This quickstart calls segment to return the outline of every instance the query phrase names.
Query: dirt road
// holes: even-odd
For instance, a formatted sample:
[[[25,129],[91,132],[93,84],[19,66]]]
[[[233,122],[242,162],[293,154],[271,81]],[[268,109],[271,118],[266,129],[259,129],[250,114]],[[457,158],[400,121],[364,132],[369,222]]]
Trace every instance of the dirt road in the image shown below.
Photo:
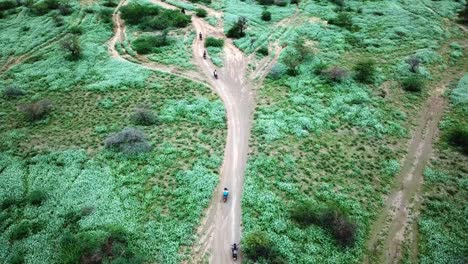
[[[433,95],[428,99],[423,107],[415,129],[409,144],[408,153],[404,159],[402,169],[395,182],[395,186],[388,197],[386,201],[384,209],[373,226],[371,232],[370,239],[367,244],[368,253],[364,263],[399,263],[403,256],[402,245],[404,241],[411,238],[411,252],[410,256],[413,261],[417,262],[417,236],[416,223],[422,198],[420,194],[423,182],[423,172],[432,154],[432,145],[438,133],[438,125],[443,116],[445,101],[443,94],[450,81],[459,79],[462,75],[461,71],[453,73],[446,73],[442,80],[433,91]]]
[[[116,42],[123,42],[125,38],[125,25],[117,11],[113,15],[114,29],[114,36],[108,41],[108,48],[111,56],[129,61],[134,60],[146,68],[176,74],[192,80],[203,81],[209,84],[220,97],[224,103],[227,116],[228,130],[223,163],[220,175],[220,182],[207,211],[207,215],[199,229],[200,240],[194,247],[194,255],[190,262],[199,263],[208,256],[211,263],[234,263],[231,257],[230,246],[231,244],[240,242],[241,228],[241,199],[243,183],[243,179],[247,158],[254,98],[251,84],[247,76],[248,58],[239,50],[224,36],[222,27],[215,28],[204,21],[194,16],[192,18],[192,23],[197,33],[197,37],[192,44],[194,61],[200,72],[196,73],[184,71],[179,72],[168,66],[146,61],[144,57],[132,56],[119,54],[115,48]],[[213,36],[225,39],[223,68],[218,69],[211,62],[209,58],[203,60],[204,41],[197,39],[200,31],[204,37]],[[229,198],[227,203],[222,203],[222,191],[224,187],[229,188]],[[165,8],[175,9],[170,4],[156,0],[150,1]],[[216,68],[220,79],[213,78],[213,72]],[[210,13],[222,16],[219,12],[206,8]],[[125,0],[122,0],[118,6],[125,5]],[[241,263],[241,254],[236,262]]]
[[[225,59],[223,68],[217,70],[219,79],[213,79],[213,70],[217,68],[209,61],[209,54],[206,60],[202,58],[205,43],[197,38],[193,44],[195,62],[209,79],[211,85],[224,102],[227,114],[228,126],[227,144],[225,149],[224,162],[221,169],[220,183],[214,197],[214,201],[210,206],[208,218],[201,227],[204,238],[200,243],[202,250],[199,254],[201,258],[208,249],[211,253],[209,263],[232,263],[230,248],[231,243],[240,243],[241,225],[241,199],[244,173],[246,165],[253,107],[253,95],[250,81],[246,78],[247,60],[243,53],[235,47],[229,40],[225,39]],[[212,36],[223,37],[222,31],[214,28],[195,16],[192,21],[197,33],[201,32],[203,36]],[[228,201],[225,205],[221,199],[223,187],[228,188],[230,192]]]

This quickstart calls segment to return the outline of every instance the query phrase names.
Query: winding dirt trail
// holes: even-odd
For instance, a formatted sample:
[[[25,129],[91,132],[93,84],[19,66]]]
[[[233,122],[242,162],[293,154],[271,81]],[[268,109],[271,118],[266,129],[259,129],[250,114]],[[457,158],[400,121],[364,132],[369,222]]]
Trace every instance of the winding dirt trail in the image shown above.
[[[192,22],[197,32],[201,32],[203,36],[210,36],[223,37],[225,41],[224,52],[225,56],[224,67],[218,70],[219,79],[212,78],[215,67],[209,60],[209,54],[207,60],[203,59],[204,42],[197,38],[193,44],[195,62],[209,79],[211,85],[224,102],[227,114],[228,126],[227,142],[224,155],[224,162],[222,166],[219,186],[208,211],[208,216],[200,228],[199,232],[202,236],[200,242],[200,246],[194,261],[199,262],[207,251],[211,252],[210,263],[231,263],[230,244],[240,242],[241,226],[241,199],[243,183],[243,179],[247,158],[254,98],[251,84],[246,77],[248,61],[244,54],[233,45],[231,41],[225,38],[221,29],[214,28],[199,18],[193,17]],[[230,190],[228,202],[224,204],[221,200],[223,186]]]
[[[109,53],[116,58],[130,61],[134,60],[141,65],[152,70],[161,71],[179,75],[182,77],[207,83],[220,97],[224,103],[227,115],[228,129],[224,158],[220,173],[220,182],[214,194],[206,215],[198,230],[199,240],[193,248],[194,255],[190,262],[199,263],[209,256],[210,263],[233,263],[230,251],[230,244],[240,242],[241,228],[241,200],[244,172],[246,167],[254,101],[254,96],[251,83],[247,77],[248,58],[225,37],[221,26],[213,27],[203,20],[194,16],[192,18],[192,23],[197,33],[202,32],[202,36],[213,36],[225,39],[223,67],[219,69],[209,60],[209,54],[206,60],[202,58],[205,43],[196,37],[192,45],[194,61],[201,73],[177,72],[172,67],[145,61],[142,57],[119,54],[115,47],[116,43],[122,43],[126,39],[124,23],[117,9],[113,15],[114,27],[114,35],[108,42]],[[222,202],[222,190],[225,186],[230,192],[227,203]],[[173,10],[175,7],[162,1],[152,0],[151,2]],[[210,13],[222,16],[216,11],[204,7]],[[213,72],[217,68],[219,79],[213,78]],[[126,0],[121,0],[119,7],[126,4]],[[238,262],[242,262],[240,254]]]

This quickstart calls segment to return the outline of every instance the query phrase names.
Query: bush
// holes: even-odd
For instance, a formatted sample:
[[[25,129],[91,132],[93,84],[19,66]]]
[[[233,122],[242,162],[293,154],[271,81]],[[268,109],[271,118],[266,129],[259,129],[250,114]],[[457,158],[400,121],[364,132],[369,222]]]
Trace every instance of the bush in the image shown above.
[[[342,82],[348,75],[348,73],[346,69],[341,68],[337,66],[335,66],[327,70],[324,70],[323,73],[327,78],[329,80],[333,82]]]
[[[244,17],[240,17],[237,21],[228,31],[226,35],[230,38],[241,38],[245,36],[245,31],[247,27],[247,19]]]
[[[198,8],[195,10],[196,16],[201,17],[206,17],[208,13],[207,12],[205,9],[201,8]]]
[[[271,12],[270,12],[266,10],[265,10],[262,12],[261,19],[265,21],[270,21],[271,19]]]
[[[354,67],[355,75],[355,79],[360,82],[363,83],[373,83],[374,81],[376,71],[375,66],[375,62],[370,59],[366,59],[368,60],[359,61]]]
[[[7,86],[3,91],[3,97],[7,98],[8,99],[19,97],[24,95],[25,94],[24,91],[14,86]]]
[[[298,72],[297,67],[301,64],[303,59],[298,52],[287,52],[284,57],[283,55],[282,61],[287,68],[287,73],[292,76],[298,75],[297,74]]]
[[[260,55],[267,56],[269,53],[268,48],[264,46],[262,47],[260,47],[257,51],[257,53],[262,54]]]
[[[122,19],[123,19],[130,24],[137,24],[141,22],[145,17],[150,16],[155,16],[159,14],[161,9],[157,6],[153,5],[146,4],[148,5],[143,5],[133,2],[120,8],[121,14]]]
[[[254,231],[247,234],[245,238],[244,243],[243,249],[246,256],[251,260],[256,261],[261,258],[269,259],[273,254],[273,244],[266,232],[258,231]]]
[[[346,12],[340,12],[337,17],[333,19],[329,20],[329,24],[335,25],[343,28],[350,29],[352,28],[352,18],[350,14]]]
[[[468,127],[459,125],[451,128],[448,133],[447,140],[448,138],[448,143],[455,147],[459,148],[465,155],[468,155]]]
[[[137,108],[130,118],[132,122],[133,123],[137,125],[149,126],[150,125],[156,124],[158,120],[156,116],[150,110],[142,108]]]
[[[8,0],[3,0],[5,1],[0,1],[0,11],[3,11],[11,9],[16,7],[17,4],[16,1]]]
[[[284,65],[280,64],[275,64],[271,69],[269,73],[268,72],[268,77],[275,80],[278,79],[279,79],[285,74],[287,70]]]
[[[47,195],[44,191],[38,190],[34,190],[28,195],[27,199],[29,203],[36,206],[40,205],[47,199]]]
[[[413,56],[409,58],[408,58],[406,62],[407,62],[410,67],[410,71],[414,73],[417,73],[419,66],[421,62],[421,61],[418,57],[414,56]]]
[[[154,35],[144,35],[139,37],[139,38],[132,42],[132,48],[141,54],[146,54],[150,53],[154,51],[154,48],[160,47],[167,46],[169,43],[167,39],[167,31],[165,31],[161,34],[156,36]]]
[[[403,80],[401,84],[404,90],[412,92],[420,92],[422,89],[424,85],[424,82],[422,78],[416,75],[412,75],[408,77],[407,77]]]
[[[41,15],[47,14],[50,11],[55,9],[59,9],[60,8],[62,4],[57,0],[44,0],[46,1],[39,2],[31,6],[31,11],[34,13],[32,14]]]
[[[10,239],[13,240],[19,240],[24,238],[28,236],[30,232],[31,226],[29,222],[27,221],[22,221],[17,225],[12,228],[12,231],[10,235]]]
[[[262,5],[272,5],[276,2],[273,0],[257,0],[258,3]]]
[[[110,149],[121,152],[125,154],[129,154],[129,155],[147,152],[151,151],[151,146],[147,141],[143,133],[139,130],[132,128],[125,128],[120,132],[112,135],[105,140],[105,148]]]
[[[24,115],[28,121],[36,121],[41,119],[47,115],[51,110],[52,109],[52,105],[51,101],[47,100],[44,100],[33,103],[25,104],[18,107],[19,109]]]
[[[291,216],[292,220],[304,227],[314,224],[326,229],[329,231],[337,243],[342,246],[351,246],[355,244],[356,240],[356,225],[350,221],[344,212],[336,206],[332,205],[322,206],[324,207],[316,206],[307,202],[296,205],[291,211]]]
[[[69,53],[66,56],[67,59],[73,61],[80,59],[82,50],[81,51],[81,47],[78,36],[74,35],[68,37],[62,42],[62,46],[65,51]]]
[[[207,37],[205,41],[205,47],[220,47],[220,48],[224,46],[224,41],[223,39],[219,39],[212,37]]]
[[[1,204],[1,209],[4,210],[9,209],[9,208],[19,204],[22,202],[17,200],[17,199],[10,197],[8,197],[3,200]]]
[[[345,4],[345,0],[328,0],[331,2],[339,6],[344,6]]]

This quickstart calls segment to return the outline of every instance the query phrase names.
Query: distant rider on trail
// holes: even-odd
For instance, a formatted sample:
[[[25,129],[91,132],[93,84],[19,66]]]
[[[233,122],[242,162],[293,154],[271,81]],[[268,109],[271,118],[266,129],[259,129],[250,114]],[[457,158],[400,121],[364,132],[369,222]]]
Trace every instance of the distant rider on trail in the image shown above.
[[[203,39],[202,34],[203,33],[199,32],[199,39],[202,40]]]
[[[226,202],[227,200],[227,199],[229,192],[227,188],[224,188],[223,195],[223,201]]]
[[[213,74],[216,80],[217,78],[218,80],[218,75],[216,70],[214,70]]]
[[[235,243],[234,243],[231,248],[232,252],[232,256],[233,260],[237,260],[238,250],[237,244]]]

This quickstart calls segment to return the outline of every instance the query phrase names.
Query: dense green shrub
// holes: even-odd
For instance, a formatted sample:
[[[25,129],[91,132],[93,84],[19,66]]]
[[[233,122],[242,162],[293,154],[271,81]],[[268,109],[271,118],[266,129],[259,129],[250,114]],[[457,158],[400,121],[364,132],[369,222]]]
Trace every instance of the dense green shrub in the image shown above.
[[[224,41],[225,40],[212,37],[207,37],[205,41],[205,47],[220,47],[220,48],[224,46]]]
[[[414,56],[413,56],[409,58],[405,61],[408,63],[411,72],[416,73],[418,72],[419,66],[421,62],[421,61],[418,57]]]
[[[79,37],[75,35],[71,35],[66,38],[62,43],[62,44],[63,49],[67,52],[66,58],[71,61],[75,61],[79,59],[80,59],[82,51],[81,46],[79,39]]]
[[[318,206],[308,202],[300,203],[291,209],[291,218],[297,223],[304,227],[314,224],[322,227],[328,230],[338,244],[345,247],[354,245],[356,241],[356,225],[350,221],[342,209],[334,205]]]
[[[273,0],[257,0],[258,3],[262,5],[272,5],[276,2]]]
[[[159,121],[158,120],[155,114],[149,110],[144,108],[139,108],[135,110],[135,111],[131,116],[130,118],[132,123],[139,125],[147,126],[155,124]]]
[[[0,11],[3,11],[11,9],[16,7],[16,5],[17,5],[15,1],[9,0],[3,0],[5,1],[0,1]]]
[[[47,195],[44,191],[40,190],[34,190],[28,195],[27,199],[29,203],[36,206],[40,205],[47,199]]]
[[[108,7],[114,7],[118,6],[118,5],[117,1],[111,0],[105,0],[103,4],[101,5]]]
[[[353,24],[352,22],[352,18],[350,14],[346,12],[341,12],[334,18],[329,20],[328,23],[334,25],[344,28],[349,29],[351,29]]]
[[[282,57],[282,61],[287,68],[287,73],[292,76],[293,76],[297,75],[298,71],[297,67],[302,63],[303,58],[299,53],[294,51],[291,51],[287,53]]]
[[[137,3],[133,3],[128,5],[121,8],[122,18],[130,24],[139,25],[142,30],[163,30],[172,27],[180,28],[185,27],[189,24],[191,20],[190,16],[183,14],[176,10],[169,10],[163,9],[154,5],[147,4],[143,5]]]
[[[241,38],[245,36],[245,31],[247,27],[247,21],[246,17],[240,17],[237,21],[228,31],[226,35],[231,38]]]
[[[354,76],[356,80],[362,83],[373,83],[375,78],[376,71],[375,64],[374,60],[370,59],[366,59],[358,62],[357,63],[354,67],[355,76]]]
[[[345,0],[328,0],[331,2],[339,6],[344,6],[345,4]]]
[[[271,19],[271,12],[270,12],[266,10],[265,10],[262,12],[261,19],[265,21],[270,21]]]
[[[402,80],[401,84],[404,90],[412,92],[419,92],[423,89],[424,85],[424,82],[422,78],[417,75],[411,75]]]
[[[160,12],[161,11],[159,7],[155,5],[151,5],[147,4],[146,5],[142,5],[138,3],[133,2],[120,8],[121,15],[122,19],[123,19],[130,24],[136,24],[140,23],[143,19],[149,16],[157,16]]]
[[[42,100],[37,102],[20,105],[18,108],[24,115],[27,120],[32,122],[35,121],[42,119],[44,117],[51,111],[52,107],[52,102],[48,100]]]
[[[453,127],[449,130],[447,137],[448,143],[460,149],[464,154],[468,155],[468,126],[464,126],[458,125]]]
[[[147,141],[145,135],[140,130],[132,128],[125,128],[120,132],[112,135],[106,139],[104,143],[106,148],[121,152],[129,155],[147,152],[151,151],[151,146]]]
[[[10,234],[10,239],[13,240],[19,240],[24,238],[28,236],[30,232],[31,228],[31,225],[29,221],[25,220],[14,226]]]
[[[19,97],[25,94],[24,91],[20,89],[15,86],[10,85],[3,89],[2,93],[4,98],[9,99]]]
[[[263,55],[263,56],[267,56],[269,53],[268,48],[265,46],[260,47],[257,51],[257,53]]]
[[[31,12],[36,15],[43,15],[48,13],[49,11],[58,9],[61,14],[64,15],[68,15],[72,13],[72,10],[70,5],[66,3],[58,1],[59,0],[45,0],[41,2],[39,2],[31,6]]]
[[[243,251],[248,258],[254,261],[256,261],[261,258],[267,259],[273,256],[273,243],[266,232],[258,231],[254,231],[247,234],[244,241],[243,246]]]
[[[5,210],[10,208],[16,205],[21,204],[21,201],[11,197],[7,197],[1,202],[1,206],[0,206],[2,210]]]
[[[138,38],[132,42],[132,48],[136,50],[138,53],[143,54],[147,54],[153,52],[155,48],[160,47],[166,46],[170,43],[169,42],[167,38],[167,31],[163,31],[163,33],[159,35],[143,35]]]
[[[211,4],[211,0],[189,0],[190,2],[197,3]]]
[[[201,8],[198,8],[195,10],[196,16],[201,17],[206,17],[208,13],[207,12],[205,9]]]

